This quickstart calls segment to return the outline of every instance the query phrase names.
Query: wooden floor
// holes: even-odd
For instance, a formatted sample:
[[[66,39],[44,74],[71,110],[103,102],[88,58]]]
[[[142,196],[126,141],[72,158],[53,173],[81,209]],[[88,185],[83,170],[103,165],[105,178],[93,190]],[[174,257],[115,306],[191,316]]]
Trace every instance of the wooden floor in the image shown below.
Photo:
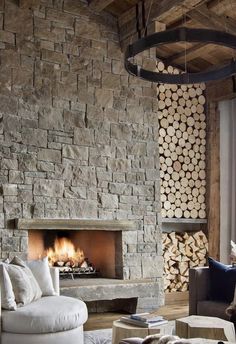
[[[185,296],[180,298],[171,296],[172,297],[166,296],[166,305],[158,309],[155,314],[161,315],[168,320],[174,320],[178,318],[184,317],[188,315],[188,298],[186,293]],[[113,321],[117,320],[123,315],[128,315],[123,313],[114,313],[109,312],[105,313],[93,313],[89,314],[89,317],[87,322],[84,326],[85,331],[95,330],[100,329],[111,328]]]

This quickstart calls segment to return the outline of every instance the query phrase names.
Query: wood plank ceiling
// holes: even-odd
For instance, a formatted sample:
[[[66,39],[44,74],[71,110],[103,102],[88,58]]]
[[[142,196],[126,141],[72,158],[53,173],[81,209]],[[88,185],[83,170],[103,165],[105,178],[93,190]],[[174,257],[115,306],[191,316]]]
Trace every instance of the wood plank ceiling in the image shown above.
[[[148,32],[152,32],[165,29],[172,29],[183,25],[192,28],[208,28],[230,32],[236,35],[236,0],[88,0],[89,6],[97,11],[106,11],[117,17],[120,35],[120,40],[123,50],[127,44],[137,39],[141,33],[143,36],[144,29],[148,20]],[[236,56],[236,52],[231,49],[211,44],[193,43],[174,43],[176,44],[166,45],[157,49],[157,56],[168,63],[183,68],[187,63],[187,68],[191,71],[198,71],[212,68],[217,64],[223,65]]]

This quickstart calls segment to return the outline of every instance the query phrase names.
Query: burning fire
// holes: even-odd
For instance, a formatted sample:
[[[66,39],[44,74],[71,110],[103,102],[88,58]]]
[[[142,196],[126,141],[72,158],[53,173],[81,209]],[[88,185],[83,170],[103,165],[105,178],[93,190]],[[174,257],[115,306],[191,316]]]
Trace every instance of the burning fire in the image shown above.
[[[54,248],[50,248],[47,250],[47,254],[50,266],[61,266],[78,267],[85,261],[84,253],[81,249],[77,248],[76,250],[73,244],[69,239],[65,238],[57,238],[55,241]]]

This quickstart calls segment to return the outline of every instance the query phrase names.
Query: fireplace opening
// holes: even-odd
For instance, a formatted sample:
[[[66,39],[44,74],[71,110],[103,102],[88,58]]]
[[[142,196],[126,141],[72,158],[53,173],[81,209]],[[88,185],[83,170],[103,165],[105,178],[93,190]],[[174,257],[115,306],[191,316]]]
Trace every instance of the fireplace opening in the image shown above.
[[[120,231],[112,232],[114,231],[90,230],[29,230],[28,259],[36,259],[48,256],[50,266],[59,266],[61,279],[67,276],[71,278],[84,277],[122,278],[122,240]]]

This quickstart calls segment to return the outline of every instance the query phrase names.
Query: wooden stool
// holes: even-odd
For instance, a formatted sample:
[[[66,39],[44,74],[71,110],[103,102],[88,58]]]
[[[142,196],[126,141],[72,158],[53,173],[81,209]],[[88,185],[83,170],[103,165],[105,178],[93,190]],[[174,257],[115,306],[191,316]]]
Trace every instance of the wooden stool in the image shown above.
[[[160,333],[164,335],[168,333],[169,328],[168,323],[150,328],[139,327],[134,325],[124,323],[118,320],[113,322],[112,339],[112,344],[119,344],[119,342],[123,339],[133,337],[139,337],[143,338],[151,334],[156,334]]]
[[[213,317],[197,316],[193,315],[187,317],[176,320],[176,333],[179,337],[184,338],[200,338],[213,339],[227,341],[231,342],[235,342],[235,331],[233,323],[219,318]]]

